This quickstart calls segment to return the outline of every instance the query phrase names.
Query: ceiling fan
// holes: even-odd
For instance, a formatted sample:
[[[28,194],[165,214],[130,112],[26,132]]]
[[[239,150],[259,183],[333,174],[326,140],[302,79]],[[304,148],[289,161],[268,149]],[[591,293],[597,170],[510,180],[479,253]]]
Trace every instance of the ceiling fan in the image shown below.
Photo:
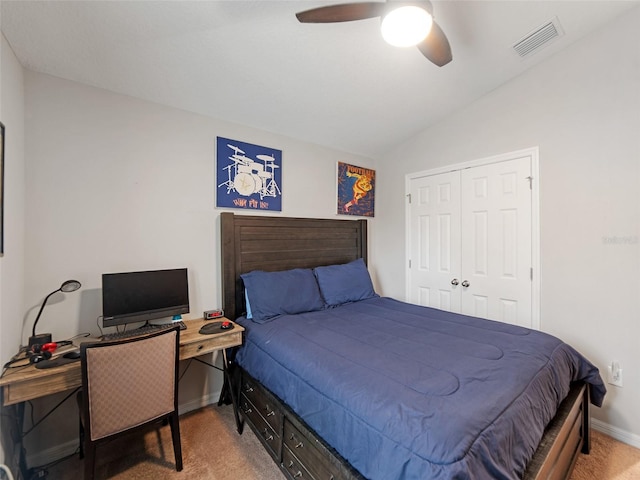
[[[452,54],[449,42],[443,31],[433,19],[432,13],[433,9],[430,0],[402,1],[390,0],[386,2],[363,2],[339,4],[315,8],[297,13],[296,16],[301,23],[330,23],[354,21],[378,17],[382,19],[382,33],[385,40],[393,45],[400,46],[416,45],[422,54],[433,63],[438,66],[444,66],[452,60]],[[410,24],[416,24],[421,30],[413,39],[395,41],[388,37],[394,28],[394,21],[399,21],[396,32],[402,34],[410,32]]]

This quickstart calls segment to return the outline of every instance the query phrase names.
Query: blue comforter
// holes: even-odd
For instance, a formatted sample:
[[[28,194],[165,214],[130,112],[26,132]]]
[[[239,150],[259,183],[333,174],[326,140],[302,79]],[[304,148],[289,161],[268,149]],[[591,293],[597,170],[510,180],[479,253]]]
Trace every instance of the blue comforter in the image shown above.
[[[570,346],[550,335],[520,327],[403,303],[389,298],[374,298],[326,310],[280,317],[261,325],[245,319],[239,320],[247,330],[245,343],[235,359],[242,367],[286,403],[312,428],[367,478],[374,480],[445,479],[513,479],[521,477],[541,438],[545,427],[568,392],[571,381],[583,380],[591,384],[592,403],[601,406],[605,390],[597,369]]]

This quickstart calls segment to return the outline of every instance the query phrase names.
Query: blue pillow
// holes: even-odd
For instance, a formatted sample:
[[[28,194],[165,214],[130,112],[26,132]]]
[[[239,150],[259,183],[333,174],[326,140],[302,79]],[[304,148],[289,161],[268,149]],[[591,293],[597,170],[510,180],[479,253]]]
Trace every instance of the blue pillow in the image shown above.
[[[252,319],[252,313],[249,299],[247,291],[245,287],[245,300],[246,314],[246,318],[251,319]]]
[[[375,293],[369,273],[363,259],[358,259],[347,264],[318,267],[314,268],[314,273],[318,282],[323,298],[327,305],[334,306],[366,299],[379,296]]]
[[[257,323],[264,323],[281,315],[294,314],[320,310],[325,307],[319,288],[312,270],[308,269],[294,269],[285,271],[276,272],[254,271],[241,275],[245,286],[247,298],[250,298],[251,320]]]

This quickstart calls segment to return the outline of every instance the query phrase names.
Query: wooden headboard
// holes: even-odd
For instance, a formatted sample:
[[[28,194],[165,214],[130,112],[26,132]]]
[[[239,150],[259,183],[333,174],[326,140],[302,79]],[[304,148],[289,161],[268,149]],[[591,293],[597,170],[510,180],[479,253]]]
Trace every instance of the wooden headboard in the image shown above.
[[[245,309],[244,288],[240,275],[254,270],[279,271],[297,268],[312,268],[318,266],[347,263],[361,257],[367,262],[367,223],[366,219],[356,220],[343,220],[237,215],[228,211],[220,214],[221,232],[222,282],[223,307],[226,318],[235,319],[243,314]]]

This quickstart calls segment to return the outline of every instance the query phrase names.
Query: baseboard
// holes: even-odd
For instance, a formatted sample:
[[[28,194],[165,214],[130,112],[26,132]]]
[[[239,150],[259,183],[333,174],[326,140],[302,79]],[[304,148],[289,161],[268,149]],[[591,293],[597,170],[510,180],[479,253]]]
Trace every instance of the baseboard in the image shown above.
[[[78,437],[71,440],[57,445],[48,449],[39,452],[35,452],[30,455],[27,453],[26,461],[30,468],[49,464],[55,461],[73,454],[78,450]],[[180,415],[199,409],[212,404],[217,404],[220,395],[219,391],[201,397],[195,400],[188,402],[179,404],[178,410]]]
[[[51,463],[66,457],[72,455],[77,451],[79,443],[77,437],[75,439],[62,443],[48,449],[30,454],[27,451],[26,461],[29,468],[34,468]]]
[[[199,398],[186,403],[180,403],[178,409],[180,415],[187,413],[191,411],[199,409],[212,404],[217,404],[218,400],[220,396],[220,391],[210,394],[206,395]]]
[[[593,418],[591,420],[591,425],[593,429],[610,436],[615,439],[632,446],[636,448],[640,448],[640,436]]]

